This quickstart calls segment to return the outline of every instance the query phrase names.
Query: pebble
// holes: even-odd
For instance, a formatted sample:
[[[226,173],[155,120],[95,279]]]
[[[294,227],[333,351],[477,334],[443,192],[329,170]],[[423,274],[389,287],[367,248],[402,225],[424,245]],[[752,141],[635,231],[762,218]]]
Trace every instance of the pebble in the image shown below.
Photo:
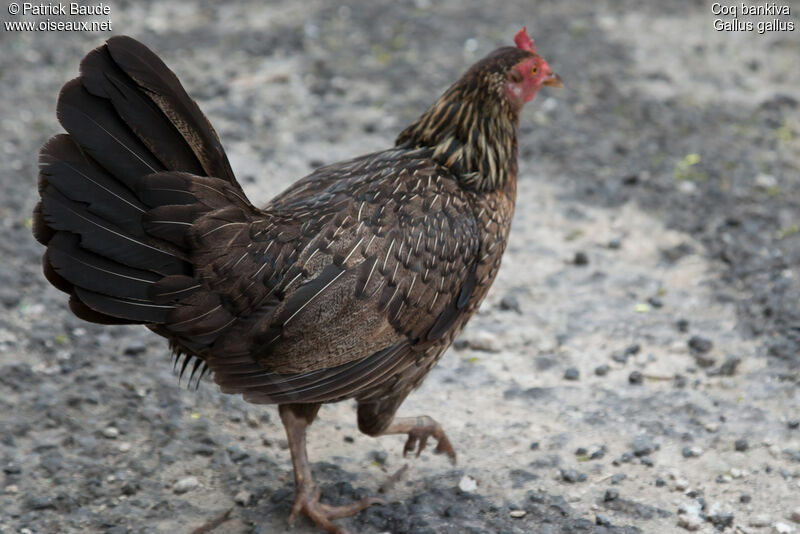
[[[695,446],[687,446],[682,448],[682,454],[684,458],[689,458],[698,457],[703,454],[703,449],[699,447]]]
[[[130,451],[131,447],[131,443],[127,442],[120,442],[118,446],[118,450],[123,453],[126,452]]]
[[[699,516],[693,515],[680,515],[677,521],[677,525],[687,530],[692,531],[696,531],[700,529],[703,524],[703,520]]]
[[[785,523],[781,522],[777,522],[773,524],[773,532],[776,534],[792,534],[795,532],[795,528]]]
[[[800,507],[796,507],[792,512],[790,517],[792,521],[796,523],[800,523]]]
[[[763,514],[759,514],[751,518],[748,524],[750,526],[760,528],[769,526],[771,521],[768,515]]]
[[[508,514],[513,518],[522,518],[528,513],[524,510],[512,510]]]
[[[739,502],[745,504],[750,503],[752,499],[752,497],[748,494],[741,494],[739,498]]]
[[[662,487],[666,485],[666,481],[663,478],[659,477],[655,479],[655,486],[658,487]]]
[[[676,327],[680,332],[684,333],[688,332],[689,328],[689,321],[686,319],[679,319],[676,323]]]
[[[679,491],[684,491],[689,487],[689,483],[687,479],[679,478],[674,481],[676,482],[675,483],[674,488]]]
[[[649,467],[653,467],[654,463],[653,459],[648,456],[644,456],[640,457],[640,459],[641,464],[642,464]]]
[[[18,486],[13,484],[6,486],[3,490],[5,494],[17,494],[19,490]]]
[[[583,482],[587,480],[587,475],[576,470],[571,468],[569,469],[561,469],[560,474],[561,478],[564,482],[571,483]]]
[[[474,493],[477,489],[477,481],[473,478],[468,475],[463,475],[459,482],[458,486],[459,490],[465,493]]]
[[[177,494],[183,494],[196,488],[199,486],[199,480],[194,476],[188,476],[176,482],[173,487],[173,492]]]
[[[518,298],[514,294],[509,294],[504,296],[501,300],[499,304],[501,310],[513,311],[519,314],[521,313],[521,310]]]
[[[599,526],[611,527],[613,526],[610,517],[604,514],[597,513],[595,517],[595,524]]]
[[[734,443],[734,449],[737,451],[742,452],[747,451],[749,447],[749,443],[747,439],[741,438],[742,439],[737,439]]]
[[[604,498],[604,502],[610,502],[615,500],[619,498],[619,490],[618,490],[614,488],[610,488],[605,491]]]
[[[249,491],[245,490],[240,490],[234,497],[234,502],[241,506],[246,506],[250,501],[253,495]]]
[[[732,468],[731,467],[730,472],[731,477],[735,479],[739,479],[743,477],[745,473],[740,469],[736,468]]]
[[[698,353],[703,354],[710,352],[713,347],[713,342],[706,338],[699,336],[693,336],[688,340],[688,345],[691,350]]]
[[[607,364],[603,364],[598,366],[594,369],[595,376],[606,376],[610,370],[610,366]]]
[[[657,449],[656,445],[653,440],[652,437],[646,434],[640,434],[634,438],[632,447],[633,453],[637,456],[643,456],[648,455],[653,452]]]
[[[119,435],[119,430],[115,427],[111,426],[107,426],[102,432],[103,436],[109,439],[116,439]]]
[[[720,530],[733,526],[734,516],[733,512],[722,509],[718,503],[713,503],[708,514],[708,518],[715,527]]]
[[[127,344],[124,349],[124,354],[130,356],[135,356],[146,352],[147,348],[146,344],[140,340],[136,340]]]
[[[579,251],[574,254],[573,263],[577,266],[585,266],[589,264],[589,260],[588,256],[585,252]]]
[[[644,377],[642,373],[638,371],[632,371],[628,378],[629,383],[633,385],[641,385],[644,381]]]
[[[564,379],[574,381],[578,380],[580,376],[579,370],[574,367],[570,367],[565,370],[564,375]]]
[[[468,340],[468,345],[471,349],[480,351],[493,352],[493,353],[500,352],[501,348],[499,338],[494,334],[487,331],[480,330],[473,333]]]

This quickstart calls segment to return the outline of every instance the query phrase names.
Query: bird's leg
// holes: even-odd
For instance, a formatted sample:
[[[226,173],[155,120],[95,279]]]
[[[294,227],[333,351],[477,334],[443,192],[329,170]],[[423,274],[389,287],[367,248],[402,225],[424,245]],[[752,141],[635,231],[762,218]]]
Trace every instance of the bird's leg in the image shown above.
[[[431,417],[424,415],[415,417],[396,417],[385,430],[381,431],[381,435],[394,434],[407,434],[408,438],[404,446],[403,453],[404,457],[417,446],[416,454],[418,457],[426,445],[428,438],[432,437],[437,440],[438,444],[434,452],[440,454],[442,453],[447,454],[454,466],[456,462],[456,453],[450,441],[439,423]]]
[[[286,432],[294,469],[295,481],[295,498],[289,518],[289,523],[293,524],[297,517],[301,512],[308,516],[317,526],[331,534],[347,534],[346,530],[333,524],[331,520],[353,515],[374,504],[385,503],[381,498],[365,498],[344,506],[333,506],[320,503],[320,490],[314,485],[306,450],[306,429],[314,419],[319,408],[320,404],[284,404],[279,406],[279,413]]]

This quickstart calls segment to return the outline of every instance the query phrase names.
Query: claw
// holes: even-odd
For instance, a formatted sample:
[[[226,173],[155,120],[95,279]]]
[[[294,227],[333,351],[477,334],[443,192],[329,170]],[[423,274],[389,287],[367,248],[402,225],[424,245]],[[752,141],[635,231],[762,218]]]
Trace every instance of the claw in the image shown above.
[[[456,453],[450,441],[439,423],[427,416],[422,416],[415,418],[405,418],[397,419],[383,434],[398,434],[403,433],[409,435],[403,447],[403,456],[406,457],[408,453],[412,451],[416,448],[416,456],[420,455],[422,451],[426,448],[428,439],[432,437],[437,440],[437,445],[434,451],[437,454],[447,454],[453,464],[456,465]]]
[[[324,504],[319,501],[321,493],[320,489],[309,483],[298,488],[289,518],[289,525],[293,525],[298,516],[302,513],[309,517],[317,527],[325,530],[330,534],[348,534],[347,530],[332,523],[331,521],[356,514],[374,504],[386,504],[386,500],[376,497],[368,497],[343,506],[335,506]]]

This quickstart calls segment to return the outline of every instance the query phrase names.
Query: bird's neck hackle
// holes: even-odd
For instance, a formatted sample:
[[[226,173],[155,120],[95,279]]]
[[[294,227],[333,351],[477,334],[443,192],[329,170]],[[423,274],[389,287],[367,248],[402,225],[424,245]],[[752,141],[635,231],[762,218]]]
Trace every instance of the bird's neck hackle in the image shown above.
[[[519,121],[518,110],[511,109],[503,94],[505,78],[496,80],[491,91],[486,96],[486,88],[467,83],[457,83],[438,99],[435,104],[398,136],[397,146],[432,149],[432,158],[451,170],[465,188],[481,191],[492,191],[505,187],[510,180],[515,180],[517,172],[517,129]]]

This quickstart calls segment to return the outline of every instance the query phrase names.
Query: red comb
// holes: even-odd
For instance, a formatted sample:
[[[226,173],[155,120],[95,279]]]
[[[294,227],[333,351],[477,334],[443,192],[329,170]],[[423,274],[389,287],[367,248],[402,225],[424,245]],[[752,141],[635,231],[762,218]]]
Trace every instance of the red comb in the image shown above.
[[[520,49],[529,51],[536,52],[535,46],[533,41],[528,34],[526,27],[523,27],[516,35],[514,39],[516,46]]]

